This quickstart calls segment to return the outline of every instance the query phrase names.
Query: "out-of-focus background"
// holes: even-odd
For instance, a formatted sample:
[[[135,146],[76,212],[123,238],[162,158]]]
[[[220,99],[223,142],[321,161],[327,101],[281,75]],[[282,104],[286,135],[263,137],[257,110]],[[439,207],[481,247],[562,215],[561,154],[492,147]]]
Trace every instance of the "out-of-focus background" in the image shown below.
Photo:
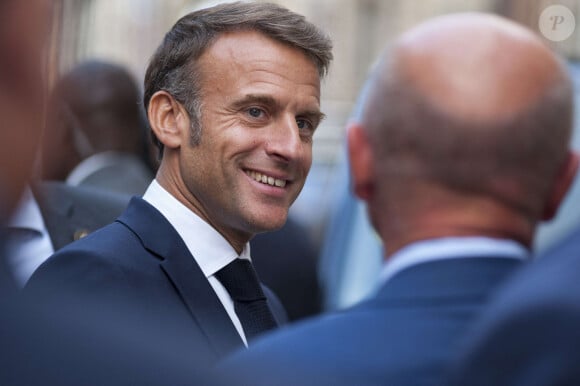
[[[315,135],[312,171],[303,192],[291,211],[292,218],[305,228],[317,251],[320,281],[325,309],[332,309],[344,307],[366,296],[373,290],[381,262],[382,248],[368,223],[363,205],[350,194],[348,187],[348,174],[343,142],[346,124],[355,106],[355,102],[370,67],[383,47],[405,29],[435,15],[464,11],[483,11],[497,13],[519,21],[540,34],[539,19],[543,10],[552,5],[564,5],[580,21],[580,0],[544,1],[540,0],[286,0],[276,2],[302,14],[328,32],[333,37],[335,58],[329,75],[323,83],[322,109],[328,116]],[[220,3],[216,1],[175,0],[56,0],[54,11],[55,20],[47,69],[49,84],[55,84],[61,75],[87,59],[97,59],[119,64],[127,68],[141,86],[148,60],[163,37],[179,17],[193,10]],[[540,228],[536,249],[545,249],[566,235],[573,226],[580,226],[580,187],[578,181],[556,220]],[[568,59],[577,90],[580,90],[580,67],[573,62],[580,57],[580,28],[568,38],[558,42],[544,40]],[[580,151],[580,135],[576,129],[573,146]]]

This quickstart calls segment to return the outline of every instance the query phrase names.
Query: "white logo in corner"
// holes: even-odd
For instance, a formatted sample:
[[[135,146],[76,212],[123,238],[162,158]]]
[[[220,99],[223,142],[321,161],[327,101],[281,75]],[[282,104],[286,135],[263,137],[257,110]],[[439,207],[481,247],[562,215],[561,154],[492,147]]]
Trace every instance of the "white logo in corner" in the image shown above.
[[[544,9],[541,14],[539,20],[539,28],[544,37],[555,42],[559,42],[568,39],[573,33],[575,29],[575,17],[569,8],[561,5],[552,5]]]

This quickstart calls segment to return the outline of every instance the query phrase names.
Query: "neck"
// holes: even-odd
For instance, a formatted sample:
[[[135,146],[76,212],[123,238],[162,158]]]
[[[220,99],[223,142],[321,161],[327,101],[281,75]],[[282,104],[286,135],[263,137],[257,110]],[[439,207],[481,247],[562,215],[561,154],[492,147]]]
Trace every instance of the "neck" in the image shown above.
[[[460,201],[455,200],[453,204],[437,202],[433,202],[428,205],[411,205],[412,209],[406,211],[399,206],[396,211],[387,211],[383,212],[384,223],[379,221],[379,232],[385,242],[387,258],[400,249],[409,244],[422,240],[446,237],[456,237],[479,236],[502,239],[508,239],[516,241],[531,249],[535,228],[535,222],[523,216],[519,210],[513,209],[485,197],[471,198]]]
[[[246,244],[252,236],[218,224],[210,213],[187,187],[180,174],[175,172],[176,168],[173,168],[168,165],[171,161],[167,151],[162,160],[155,178],[159,184],[186,207],[210,225],[226,239],[239,256],[242,252]]]

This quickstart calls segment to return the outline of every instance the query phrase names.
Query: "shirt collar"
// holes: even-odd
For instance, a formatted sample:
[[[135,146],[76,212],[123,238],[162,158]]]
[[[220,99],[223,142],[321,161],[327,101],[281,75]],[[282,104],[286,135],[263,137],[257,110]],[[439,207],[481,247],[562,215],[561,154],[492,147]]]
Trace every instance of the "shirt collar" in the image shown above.
[[[143,196],[143,199],[159,210],[175,229],[184,242],[205,275],[208,278],[237,258],[250,259],[250,246],[248,242],[239,256],[231,245],[218,231],[179,201],[160,185],[157,181],[153,180]]]
[[[403,270],[411,266],[422,263],[432,261],[451,258],[488,257],[504,258],[525,259],[531,254],[524,246],[512,240],[504,239],[496,239],[485,237],[447,237],[416,242],[406,246],[391,256],[384,264],[379,279],[381,285],[393,276]]]
[[[76,186],[81,184],[90,176],[103,169],[127,164],[140,165],[137,167],[141,168],[141,161],[134,155],[126,153],[114,151],[104,151],[92,155],[82,160],[69,174],[66,179],[66,184]]]
[[[42,234],[46,232],[46,229],[40,209],[36,200],[35,199],[29,186],[27,186],[22,195],[18,206],[7,225],[10,228],[26,229],[36,231]]]

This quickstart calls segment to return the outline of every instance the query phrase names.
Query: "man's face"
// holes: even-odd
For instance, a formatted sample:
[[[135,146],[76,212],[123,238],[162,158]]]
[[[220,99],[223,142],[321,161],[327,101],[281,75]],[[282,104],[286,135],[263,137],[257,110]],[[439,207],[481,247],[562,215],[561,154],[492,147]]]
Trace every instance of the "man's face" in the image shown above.
[[[202,110],[201,123],[202,131],[200,144],[192,147],[191,142],[182,141],[180,156],[180,173],[190,195],[189,199],[205,219],[230,240],[247,241],[253,234],[279,228],[285,223],[289,209],[304,185],[312,161],[312,136],[322,116],[319,105],[320,93],[320,80],[316,66],[299,50],[277,42],[259,33],[247,31],[224,34],[200,57],[198,64],[202,74],[201,90]]]

